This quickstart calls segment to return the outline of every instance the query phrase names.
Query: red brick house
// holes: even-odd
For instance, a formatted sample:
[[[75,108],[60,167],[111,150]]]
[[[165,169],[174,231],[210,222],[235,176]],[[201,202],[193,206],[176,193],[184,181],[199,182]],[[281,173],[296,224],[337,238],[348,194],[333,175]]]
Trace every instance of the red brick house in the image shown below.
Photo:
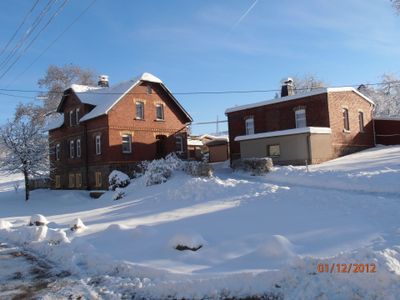
[[[273,158],[274,162],[278,164],[295,164],[318,163],[370,147],[375,146],[372,116],[374,102],[353,88],[321,88],[307,93],[293,94],[291,86],[291,81],[287,81],[282,88],[281,98],[245,105],[233,107],[226,110],[228,121],[231,161],[239,158],[262,157],[268,156]]]
[[[58,115],[48,126],[50,144],[53,149],[50,154],[50,160],[52,165],[51,176],[53,188],[68,189],[103,189],[108,187],[108,175],[112,170],[117,169],[130,174],[137,168],[138,162],[163,157],[169,153],[175,152],[184,159],[187,154],[187,126],[193,120],[160,79],[148,73],[143,73],[140,77],[108,87],[108,76],[102,76],[97,87],[74,85],[65,90],[60,103],[57,109]]]

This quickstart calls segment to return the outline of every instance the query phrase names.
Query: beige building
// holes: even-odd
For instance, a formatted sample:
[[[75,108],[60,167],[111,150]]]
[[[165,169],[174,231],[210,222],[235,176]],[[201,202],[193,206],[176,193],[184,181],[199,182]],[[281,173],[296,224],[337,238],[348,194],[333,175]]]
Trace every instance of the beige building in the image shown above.
[[[300,128],[255,134],[248,136],[239,136],[234,139],[240,143],[240,152],[242,158],[264,157],[266,156],[271,157],[276,164],[292,164],[319,163],[331,159],[333,155],[331,147],[331,129],[323,127],[305,127]]]

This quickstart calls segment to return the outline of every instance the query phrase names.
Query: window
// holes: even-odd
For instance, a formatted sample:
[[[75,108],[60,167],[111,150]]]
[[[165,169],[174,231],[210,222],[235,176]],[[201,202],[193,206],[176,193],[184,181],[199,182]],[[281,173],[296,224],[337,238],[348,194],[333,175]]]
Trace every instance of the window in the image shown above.
[[[60,175],[55,175],[55,188],[60,188],[61,186]]]
[[[70,126],[71,126],[75,125],[73,123],[73,111],[70,111],[69,114],[69,120]]]
[[[296,128],[300,128],[308,126],[306,124],[306,110],[304,109],[299,109],[295,111],[295,116]]]
[[[76,182],[76,188],[81,188],[82,184],[82,178],[81,173],[77,173],[75,176]]]
[[[76,157],[80,158],[81,156],[81,141],[82,140],[78,139],[76,141]]]
[[[185,152],[184,151],[183,139],[182,136],[178,135],[175,138],[175,143],[176,141],[175,147],[175,151],[179,153]]]
[[[69,188],[74,188],[75,186],[75,174],[69,174]]]
[[[78,107],[75,111],[75,124],[78,125],[79,123],[79,118],[80,120],[79,115],[80,110]]]
[[[162,104],[157,104],[156,107],[156,119],[159,120],[164,120],[164,105]]]
[[[70,152],[70,158],[74,158],[75,156],[75,147],[74,142],[75,141],[71,140],[69,145],[70,147],[69,146]]]
[[[101,172],[95,172],[95,186],[97,187],[101,187],[102,185],[102,176]]]
[[[347,108],[343,108],[343,123],[344,129],[345,131],[349,131],[350,130],[349,123],[349,115],[348,110]]]
[[[95,140],[95,147],[96,155],[100,155],[101,153],[101,137],[100,135],[96,135]]]
[[[147,94],[152,94],[152,87],[149,85],[147,85]]]
[[[61,160],[60,159],[60,153],[61,147],[59,143],[57,145],[56,143],[55,152],[55,156],[57,161]]]
[[[359,123],[359,130],[360,132],[364,132],[364,115],[362,111],[359,111],[358,115]]]
[[[136,103],[136,119],[144,119],[144,103],[139,101],[137,102]]]
[[[254,134],[254,118],[252,117],[245,119],[245,123],[246,135],[249,135]]]
[[[132,151],[132,135],[130,134],[123,134],[122,137],[122,152],[125,153],[131,153]]]
[[[278,144],[274,145],[268,145],[267,148],[267,156],[272,157],[279,157],[280,155],[280,145]]]

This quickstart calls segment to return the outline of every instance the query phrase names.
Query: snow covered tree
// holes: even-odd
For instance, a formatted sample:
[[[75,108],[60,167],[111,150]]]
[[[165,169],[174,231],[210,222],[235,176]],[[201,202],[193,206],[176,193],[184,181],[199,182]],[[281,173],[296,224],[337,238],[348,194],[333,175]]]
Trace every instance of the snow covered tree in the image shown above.
[[[0,169],[9,173],[23,173],[25,184],[25,200],[29,200],[29,178],[39,175],[43,176],[43,174],[49,171],[48,149],[47,136],[43,133],[41,124],[37,122],[33,119],[25,116],[8,123],[3,126],[0,130],[0,137],[4,150],[3,156],[0,161]]]
[[[316,76],[308,74],[308,75],[292,77],[293,81],[294,88],[294,92],[297,94],[310,92],[311,91],[318,88],[326,87],[327,85],[325,82],[317,78]]]
[[[400,0],[391,0],[393,6],[397,13],[400,14]]]
[[[92,85],[96,85],[96,79],[95,72],[89,69],[84,69],[78,66],[70,64],[70,65],[59,66],[51,65],[48,68],[43,78],[39,79],[38,82],[39,87],[48,89],[48,92],[39,95],[43,100],[43,105],[46,112],[54,111],[57,107],[62,97],[62,92],[66,89],[72,84]]]
[[[393,116],[400,116],[400,79],[396,75],[392,74],[383,74],[381,78],[380,84],[375,88],[366,84],[367,85],[362,85],[357,89],[375,102],[376,106],[374,113],[374,115],[378,117]]]

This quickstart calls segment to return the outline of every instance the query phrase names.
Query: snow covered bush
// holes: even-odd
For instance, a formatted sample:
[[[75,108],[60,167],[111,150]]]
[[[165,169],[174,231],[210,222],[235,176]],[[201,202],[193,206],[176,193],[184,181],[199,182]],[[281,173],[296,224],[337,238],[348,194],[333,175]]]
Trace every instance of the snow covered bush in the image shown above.
[[[246,158],[240,159],[233,161],[232,165],[233,169],[242,169],[242,170],[251,172],[254,175],[259,175],[270,172],[271,171],[273,167],[273,163],[272,159],[268,157],[263,157],[265,158]]]
[[[211,166],[211,165],[206,162],[203,162],[191,161],[186,164],[186,172],[190,175],[198,177],[211,177],[213,174],[213,170]]]
[[[36,215],[32,215],[30,219],[29,226],[47,226],[48,222],[46,218],[43,215],[39,214],[34,214]]]
[[[166,182],[171,175],[173,171],[177,170],[181,170],[184,168],[184,164],[174,153],[170,153],[164,160],[163,158],[149,162],[143,176],[146,184],[148,186],[156,184],[160,184]]]
[[[12,224],[9,222],[4,220],[0,220],[0,229],[8,229],[12,227]]]
[[[122,190],[118,188],[117,188],[113,196],[113,200],[119,200],[121,199],[125,196],[125,192]]]
[[[85,229],[86,227],[80,218],[76,218],[70,225],[70,230],[73,231],[81,231]]]
[[[130,181],[130,180],[129,176],[122,172],[117,170],[114,170],[110,173],[109,178],[109,190],[116,190],[116,188],[123,188],[129,185]]]

